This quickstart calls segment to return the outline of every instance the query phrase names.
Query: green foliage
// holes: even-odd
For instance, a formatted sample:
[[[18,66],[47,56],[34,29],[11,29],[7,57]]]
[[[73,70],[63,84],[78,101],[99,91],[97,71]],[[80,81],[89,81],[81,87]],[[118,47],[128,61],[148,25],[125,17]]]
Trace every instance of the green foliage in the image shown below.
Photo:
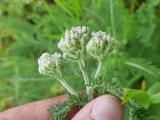
[[[79,109],[82,108],[86,103],[87,105],[87,97],[88,96],[84,95],[79,94],[78,96],[70,96],[69,98],[64,104],[60,105],[59,104],[55,105],[48,109],[50,110],[47,110],[51,113],[52,117],[53,120],[64,120],[67,115],[67,113],[71,111],[74,106],[75,108],[75,106],[79,108]]]
[[[141,90],[127,89],[128,88],[124,89],[124,93],[123,98],[124,103],[125,103],[132,99],[132,98],[141,105],[145,108],[148,108],[150,105],[151,99],[150,101],[150,96],[144,91]]]
[[[93,84],[95,84],[95,90],[98,94],[99,95],[110,94],[114,94],[112,95],[119,97],[117,98],[121,98],[123,94],[123,90],[120,84],[116,79],[114,76],[115,76],[113,72],[109,72],[106,74],[102,75],[99,79],[95,80]]]
[[[153,62],[152,64],[151,62],[144,59],[134,58],[136,59],[131,58],[133,59],[126,60],[125,63],[127,65],[131,67],[133,68],[131,69],[135,69],[141,71],[143,75],[147,76],[146,77],[148,76],[144,74],[147,74],[152,77],[152,80],[159,80],[160,72],[159,68],[154,65],[153,66]]]
[[[130,104],[128,106],[128,111],[125,111],[129,114],[125,116],[129,116],[125,118],[127,119],[125,120],[154,120],[154,118],[150,113],[150,112],[143,108],[138,108]]]
[[[51,114],[52,115],[52,119],[57,120],[64,120],[67,115],[67,113],[71,111],[74,106],[75,108],[75,106],[79,108],[79,109],[81,108],[88,103],[87,95],[86,95],[82,93],[77,96],[69,96],[69,98],[64,104],[60,105],[59,104],[57,105],[52,106],[49,110],[49,111]],[[95,80],[94,83],[96,86],[94,86],[95,88],[95,94],[100,95],[101,95],[109,93],[118,97],[121,97],[123,92],[121,85],[115,80],[112,80],[108,81],[109,77],[111,80],[113,77],[113,75],[110,74],[106,75],[105,75],[104,79],[103,77],[99,78],[96,82]]]
[[[158,82],[154,84],[146,91],[150,94],[150,95],[155,94],[159,92],[160,92],[160,83]]]
[[[160,103],[160,93],[156,93],[158,94],[155,94],[151,96],[151,100],[153,104],[157,104]]]
[[[156,26],[156,17],[157,17],[155,13],[155,7],[156,7],[160,4],[160,0],[156,0],[152,1],[153,0],[147,0],[146,3],[143,3],[140,8],[136,11],[135,18],[136,19],[138,20],[136,22],[135,20],[137,26],[139,27],[136,27],[136,32],[137,36],[136,34],[137,39],[139,39],[141,43],[145,45],[146,46],[152,45],[151,44],[153,35],[156,29],[155,30]],[[139,26],[140,24],[141,26],[140,28]]]
[[[137,104],[131,104],[129,99],[129,104],[126,108],[126,120],[159,120],[160,116],[159,113],[159,82],[158,84],[160,73],[160,47],[159,49],[160,41],[160,33],[159,35],[160,27],[160,0],[136,0],[132,1],[122,0],[56,0],[53,2],[49,3],[44,0],[30,0],[27,2],[24,0],[1,0],[0,3],[0,111],[17,105],[22,104],[36,100],[42,99],[61,94],[64,90],[59,91],[55,90],[55,86],[59,86],[59,84],[49,77],[45,77],[38,74],[37,69],[37,59],[40,54],[45,51],[53,52],[57,50],[57,43],[66,28],[71,28],[72,26],[83,25],[87,25],[96,31],[101,30],[111,34],[117,38],[116,49],[109,57],[105,59],[102,72],[105,74],[107,73],[112,75],[103,76],[99,81],[92,81],[96,91],[99,95],[107,93],[110,93],[122,99],[123,87],[140,91],[144,90],[143,95],[146,96],[145,92],[149,94],[151,101],[149,109],[137,108]],[[65,68],[66,78],[71,85],[78,89],[83,89],[84,87],[81,83],[80,79],[81,79],[79,71],[74,69],[74,68],[78,67],[74,64],[72,65],[66,62],[67,70]],[[90,75],[94,75],[93,67],[96,67],[96,61],[94,60],[87,63],[87,70]],[[143,99],[139,95],[137,99],[143,106],[147,105],[146,101],[140,101]],[[71,107],[65,104],[65,109],[62,113],[68,112]],[[146,85],[142,86],[142,81],[145,81]],[[82,102],[77,100],[74,104]],[[111,74],[110,71],[114,71],[114,75]],[[58,105],[56,109],[62,109]],[[111,82],[111,80],[116,80],[116,82]],[[134,99],[132,95],[130,99]],[[78,81],[81,84],[77,84]],[[141,88],[144,86],[145,89]]]

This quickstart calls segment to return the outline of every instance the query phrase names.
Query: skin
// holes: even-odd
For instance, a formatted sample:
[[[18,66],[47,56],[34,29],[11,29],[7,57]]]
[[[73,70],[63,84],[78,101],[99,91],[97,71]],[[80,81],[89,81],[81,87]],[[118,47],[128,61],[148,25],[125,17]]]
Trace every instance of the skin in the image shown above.
[[[51,106],[55,104],[62,104],[67,100],[68,96],[67,95],[63,95],[61,96],[56,97],[49,99],[42,100],[35,102],[34,102],[24,105],[13,108],[10,109],[0,113],[0,120],[50,120],[50,115],[48,111],[46,110]],[[116,98],[114,96],[108,95],[104,95],[106,96],[101,96],[95,99],[89,103],[83,108],[80,110],[76,107],[74,107],[72,111],[68,114],[66,120],[83,120],[81,119],[89,120],[93,120],[90,116],[91,110],[93,106],[96,102],[96,101],[102,97],[103,97],[107,100],[108,98],[110,101],[109,105],[110,104],[114,104],[112,105],[114,106],[116,111],[112,111],[114,112],[114,115],[121,115],[122,118],[123,116],[123,108],[120,101]],[[110,109],[109,107],[108,109]]]

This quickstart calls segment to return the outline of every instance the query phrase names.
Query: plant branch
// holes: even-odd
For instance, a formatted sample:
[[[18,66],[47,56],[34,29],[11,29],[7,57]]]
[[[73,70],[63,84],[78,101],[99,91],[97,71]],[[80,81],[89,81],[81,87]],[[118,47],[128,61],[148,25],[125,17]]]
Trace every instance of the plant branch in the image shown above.
[[[110,12],[111,24],[113,35],[113,36],[116,40],[116,33],[115,29],[114,16],[113,4],[113,0],[110,0]]]
[[[84,81],[86,85],[89,85],[90,84],[87,73],[86,72],[84,69],[82,61],[83,60],[79,60],[78,63],[80,70],[81,71],[84,78]]]
[[[86,87],[86,91],[88,96],[88,99],[89,101],[93,99],[93,94],[94,90],[93,89],[90,85],[90,82],[88,78],[87,72],[85,71],[83,66],[84,64],[83,63],[85,62],[81,62],[84,60],[82,59],[77,61],[79,66],[80,70],[82,73]]]
[[[95,75],[95,77],[93,78],[97,79],[100,75],[102,67],[102,61],[99,57],[98,61],[98,65]]]
[[[64,80],[58,80],[67,91],[72,95],[78,96],[78,94],[68,83]]]
[[[72,95],[78,96],[78,94],[68,83],[64,80],[63,79],[62,74],[60,70],[58,70],[58,72],[59,76],[57,77],[58,76],[54,76],[61,84],[68,92]]]

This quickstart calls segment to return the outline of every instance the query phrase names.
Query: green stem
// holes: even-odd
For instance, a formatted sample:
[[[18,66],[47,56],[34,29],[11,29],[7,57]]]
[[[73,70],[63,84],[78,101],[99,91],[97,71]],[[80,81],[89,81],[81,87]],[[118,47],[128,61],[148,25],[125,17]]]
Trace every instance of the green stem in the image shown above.
[[[78,61],[78,63],[80,70],[81,71],[84,78],[85,84],[88,85],[90,84],[87,73],[86,72],[84,69],[82,61],[80,61],[82,60]]]
[[[98,65],[97,70],[95,74],[95,77],[93,78],[97,79],[100,75],[102,66],[102,60],[100,59],[98,59]]]
[[[111,25],[112,29],[114,38],[116,39],[116,33],[115,28],[114,17],[113,4],[113,0],[110,0],[110,11]]]
[[[89,86],[86,88],[88,92],[88,101],[89,101],[93,100],[94,88]]]
[[[59,68],[57,69],[58,73],[56,73],[60,75],[59,76],[55,76],[55,77],[67,91],[72,95],[78,96],[78,94],[65,80],[63,80],[62,73]]]
[[[17,106],[19,104],[20,90],[20,81],[18,80],[19,74],[20,70],[19,72],[19,68],[20,67],[16,66],[14,68],[15,73],[15,77],[13,78],[14,82],[13,81],[14,85],[15,99]]]
[[[78,94],[68,83],[64,80],[58,80],[67,91],[72,95],[78,96]]]
[[[84,78],[84,80],[86,87],[86,91],[88,96],[88,100],[91,101],[93,98],[94,89],[90,86],[90,81],[89,81],[87,73],[84,69],[82,59],[78,61],[77,60],[80,70],[81,71]]]

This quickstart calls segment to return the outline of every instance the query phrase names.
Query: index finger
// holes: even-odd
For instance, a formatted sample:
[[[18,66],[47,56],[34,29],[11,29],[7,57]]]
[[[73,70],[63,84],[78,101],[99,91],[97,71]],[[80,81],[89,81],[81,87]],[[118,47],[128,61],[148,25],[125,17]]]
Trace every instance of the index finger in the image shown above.
[[[61,95],[63,96],[59,96],[54,98],[42,100],[35,102],[24,105],[18,107],[12,108],[1,113],[0,114],[0,120],[48,120],[50,119],[50,115],[48,111],[46,110],[53,105],[58,104],[63,104],[68,98],[68,96],[66,95]]]

